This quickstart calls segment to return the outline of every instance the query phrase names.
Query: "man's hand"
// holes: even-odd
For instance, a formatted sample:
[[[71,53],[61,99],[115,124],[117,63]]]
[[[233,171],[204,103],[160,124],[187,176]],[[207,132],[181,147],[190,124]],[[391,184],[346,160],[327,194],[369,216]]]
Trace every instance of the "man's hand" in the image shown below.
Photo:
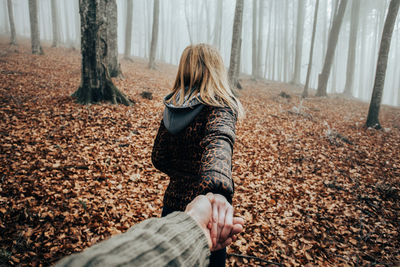
[[[233,217],[233,208],[225,198],[221,195],[209,193],[206,196],[202,195],[196,197],[186,208],[185,212],[193,218],[199,224],[206,236],[211,250],[219,250],[229,245],[236,240],[236,234],[240,233],[243,229],[244,221],[242,218]]]

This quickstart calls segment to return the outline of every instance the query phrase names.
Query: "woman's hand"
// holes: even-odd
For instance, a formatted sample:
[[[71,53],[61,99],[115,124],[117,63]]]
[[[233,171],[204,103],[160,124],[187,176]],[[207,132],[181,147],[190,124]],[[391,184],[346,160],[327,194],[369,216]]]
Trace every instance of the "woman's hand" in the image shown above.
[[[240,233],[243,229],[244,221],[242,218],[233,218],[233,208],[223,195],[208,193],[206,196],[210,201],[212,205],[212,220],[209,222],[208,227],[210,229],[210,233],[213,246],[213,250],[217,250],[227,246],[231,243],[236,240],[236,234]]]

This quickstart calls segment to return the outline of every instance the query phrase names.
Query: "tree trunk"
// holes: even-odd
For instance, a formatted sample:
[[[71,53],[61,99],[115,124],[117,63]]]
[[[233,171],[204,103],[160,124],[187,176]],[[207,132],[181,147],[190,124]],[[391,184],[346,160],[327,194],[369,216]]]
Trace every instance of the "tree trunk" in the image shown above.
[[[257,74],[257,62],[258,64],[257,57],[257,2],[260,2],[256,0],[253,0],[252,7],[252,53],[252,78],[255,79]]]
[[[300,84],[301,64],[302,55],[304,24],[305,2],[304,0],[299,0],[298,3],[298,10],[296,30],[296,52],[293,77],[291,83],[296,84]]]
[[[16,45],[17,44],[16,39],[16,33],[14,20],[13,7],[12,2],[11,0],[7,0],[8,12],[10,28],[10,42],[12,45]]]
[[[125,39],[124,58],[126,59],[130,59],[131,53],[132,30],[133,16],[133,0],[127,0],[127,8],[126,12],[127,18],[126,22]]]
[[[151,69],[155,69],[155,58],[157,46],[158,37],[159,19],[159,10],[160,5],[159,0],[154,0],[153,14],[153,18],[152,37],[150,50],[149,67]]]
[[[332,66],[332,62],[334,57],[335,51],[337,44],[340,30],[344,15],[347,3],[347,0],[341,0],[338,11],[333,20],[332,26],[329,34],[327,51],[323,68],[318,80],[318,87],[317,91],[316,96],[327,96],[327,85],[330,73]]]
[[[74,0],[74,13],[75,31],[75,38],[74,42],[76,47],[79,48],[80,46],[80,39],[81,41],[80,34],[80,23],[79,6],[79,0]]]
[[[43,50],[40,43],[40,37],[38,23],[38,17],[37,0],[29,0],[29,12],[30,20],[31,40],[32,54],[43,54]]]
[[[187,13],[187,6],[189,6],[187,2],[187,0],[185,1],[184,10],[185,16],[187,29],[188,31],[189,39],[191,44],[193,44],[193,40],[191,31],[190,27],[189,16]]]
[[[345,88],[343,93],[347,96],[352,96],[355,66],[355,62],[357,43],[357,32],[358,30],[359,18],[360,0],[353,0],[352,5],[351,16],[351,20],[349,42],[348,54],[347,63],[347,72]]]
[[[387,67],[388,55],[390,48],[391,40],[394,27],[400,4],[400,0],[391,0],[386,18],[381,41],[378,59],[377,65],[374,85],[367,119],[366,123],[366,127],[373,127],[380,130],[381,126],[379,120],[379,113],[380,107],[383,91],[385,79],[386,71]]]
[[[316,29],[318,17],[319,0],[316,0],[314,15],[313,30],[312,35],[310,52],[309,59],[308,68],[307,73],[306,80],[303,93],[302,92],[302,97],[304,98],[308,96],[308,90],[311,72],[312,67],[313,55],[314,48],[315,42]]]
[[[230,60],[230,64],[228,73],[230,84],[231,82],[232,89],[235,89],[237,85],[237,81],[238,77],[235,75],[237,70],[240,58],[241,51],[240,50],[240,44],[242,32],[243,7],[244,5],[243,0],[237,0],[236,3],[234,20],[233,27],[232,42]]]
[[[69,48],[73,48],[73,43],[71,37],[71,33],[70,29],[71,21],[70,14],[68,10],[69,2],[65,1],[63,1],[64,9],[65,22],[66,34],[66,40],[65,42]]]
[[[223,10],[223,0],[217,0],[217,6],[215,23],[214,34],[214,38],[213,42],[214,46],[221,50],[221,36],[222,28]]]
[[[57,10],[56,1],[58,0],[51,0],[51,8],[52,24],[52,28],[53,38],[52,47],[57,47],[59,44],[59,27],[57,14]]]
[[[121,70],[118,58],[118,38],[117,33],[118,33],[117,10],[117,5],[116,0],[109,0],[105,2],[106,4],[106,12],[107,34],[107,44],[108,48],[107,55],[107,65],[109,73],[111,77],[117,77],[121,75]]]
[[[73,96],[77,98],[77,102],[84,104],[95,103],[102,101],[108,101],[114,104],[119,103],[126,105],[132,104],[127,97],[116,88],[111,79],[107,69],[107,60],[109,51],[107,39],[108,29],[106,7],[108,0],[80,0],[80,7],[81,29],[81,47],[82,61],[81,84]]]
[[[257,66],[256,70],[257,70],[256,74],[257,78],[262,78],[262,57],[261,59],[262,51],[262,37],[264,26],[263,28],[264,22],[263,24],[264,6],[265,2],[264,0],[260,0],[259,2],[259,6],[258,25],[258,34],[257,53],[257,62],[256,66]]]

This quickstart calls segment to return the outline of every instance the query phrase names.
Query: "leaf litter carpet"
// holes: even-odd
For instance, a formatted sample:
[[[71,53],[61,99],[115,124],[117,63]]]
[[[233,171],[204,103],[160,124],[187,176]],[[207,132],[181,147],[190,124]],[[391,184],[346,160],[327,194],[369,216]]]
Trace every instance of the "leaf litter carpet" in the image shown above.
[[[64,256],[79,251],[99,241],[126,230],[142,220],[160,215],[163,195],[169,179],[153,167],[150,158],[153,141],[159,125],[163,108],[162,99],[167,93],[175,77],[176,67],[160,63],[157,70],[148,70],[146,60],[121,61],[124,78],[114,80],[118,87],[137,103],[133,106],[102,104],[83,106],[75,103],[70,96],[80,84],[80,51],[63,48],[44,48],[45,56],[31,56],[28,43],[13,48],[2,39],[0,50],[0,266],[20,265],[41,266],[51,265]],[[382,131],[363,128],[369,104],[337,97],[299,99],[301,89],[284,84],[265,81],[255,81],[243,76],[242,83],[241,100],[247,112],[246,118],[238,123],[233,162],[233,176],[235,183],[234,206],[237,214],[246,219],[245,231],[228,249],[228,266],[257,266],[262,265],[295,266],[306,265],[391,266],[400,264],[400,108],[382,106],[381,114]],[[153,92],[153,100],[141,98],[143,91]]]

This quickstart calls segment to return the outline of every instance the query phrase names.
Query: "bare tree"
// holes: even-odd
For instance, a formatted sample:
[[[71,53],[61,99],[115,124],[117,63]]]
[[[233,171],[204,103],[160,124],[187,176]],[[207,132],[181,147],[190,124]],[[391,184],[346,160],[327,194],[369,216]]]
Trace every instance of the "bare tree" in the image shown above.
[[[237,74],[238,66],[240,59],[241,50],[240,52],[241,40],[242,30],[243,8],[244,5],[243,0],[237,0],[236,3],[234,20],[233,27],[232,42],[230,60],[230,64],[228,73],[230,82],[232,87],[236,89],[238,82],[238,78]]]
[[[43,54],[43,50],[40,43],[40,37],[38,23],[38,17],[37,0],[29,0],[29,12],[30,20],[31,40],[32,54]]]
[[[13,7],[12,2],[11,0],[7,0],[8,12],[9,21],[10,27],[10,34],[11,34],[10,38],[10,42],[12,45],[16,45],[17,44],[16,39],[16,33],[14,20]]]
[[[111,77],[117,77],[121,74],[121,70],[118,58],[118,38],[117,34],[118,30],[117,13],[117,5],[116,0],[107,0],[106,3],[106,9],[107,36],[106,34],[107,40],[107,65],[109,73]]]
[[[357,33],[359,21],[360,0],[353,0],[352,2],[351,17],[349,39],[349,45],[347,61],[347,69],[346,82],[344,92],[345,95],[350,96],[352,95],[353,87],[354,74],[357,40]]]
[[[159,18],[159,10],[160,5],[159,0],[154,0],[153,14],[153,18],[152,37],[150,50],[149,67],[151,69],[155,69],[155,57],[157,45],[158,38]]]
[[[76,97],[78,102],[83,104],[96,103],[102,101],[108,101],[112,103],[121,103],[127,105],[131,104],[130,100],[122,93],[118,89],[113,83],[107,69],[107,60],[109,52],[107,38],[108,31],[107,14],[107,8],[108,0],[80,0],[80,7],[81,29],[81,47],[82,61],[81,84],[72,96]]]
[[[124,58],[126,59],[130,59],[131,51],[132,32],[133,14],[133,0],[127,0],[127,8],[126,12],[127,17],[126,21],[125,40]]]
[[[299,0],[298,3],[297,26],[296,24],[297,31],[296,29],[296,52],[293,78],[292,79],[291,83],[298,84],[300,84],[301,63],[302,55],[303,40],[304,24],[305,2],[304,0]]]
[[[366,127],[373,127],[380,130],[381,126],[379,120],[379,113],[382,97],[385,80],[386,71],[387,67],[388,56],[390,48],[391,40],[394,27],[400,4],[400,0],[391,0],[386,18],[381,41],[377,65],[374,85],[366,123]]]
[[[187,12],[187,6],[189,6],[187,2],[187,0],[186,0],[184,6],[184,10],[186,22],[189,38],[191,44],[193,44],[193,39],[191,31],[190,26],[189,16]]]
[[[216,16],[215,20],[214,35],[213,43],[220,51],[221,47],[221,37],[222,27],[223,9],[223,0],[219,0],[215,1],[217,2]]]
[[[253,0],[252,7],[252,77],[255,78],[257,74],[257,28],[257,0]]]
[[[74,42],[76,47],[79,48],[80,46],[80,23],[79,6],[79,0],[73,0],[74,5],[74,13],[75,31],[75,38]]]
[[[308,96],[308,90],[311,72],[313,59],[313,55],[315,42],[316,29],[318,17],[319,0],[316,0],[314,15],[313,28],[311,41],[311,45],[309,59],[308,67],[305,85],[304,88],[302,95],[303,98]]]
[[[59,29],[57,11],[57,0],[51,0],[51,8],[52,24],[52,28],[53,38],[52,47],[57,47],[59,44]]]
[[[326,54],[323,68],[318,80],[318,87],[317,91],[316,96],[327,96],[327,84],[330,73],[332,67],[332,63],[334,56],[338,40],[340,30],[344,15],[347,4],[347,0],[341,0],[339,6],[338,11],[334,17],[328,40],[328,46]]]
[[[262,78],[262,72],[261,68],[262,64],[262,57],[261,59],[262,51],[262,36],[264,29],[263,17],[264,15],[264,5],[265,1],[264,0],[260,0],[259,3],[258,25],[258,33],[257,52],[257,62],[256,66],[257,66],[256,70],[256,74],[257,78]]]

